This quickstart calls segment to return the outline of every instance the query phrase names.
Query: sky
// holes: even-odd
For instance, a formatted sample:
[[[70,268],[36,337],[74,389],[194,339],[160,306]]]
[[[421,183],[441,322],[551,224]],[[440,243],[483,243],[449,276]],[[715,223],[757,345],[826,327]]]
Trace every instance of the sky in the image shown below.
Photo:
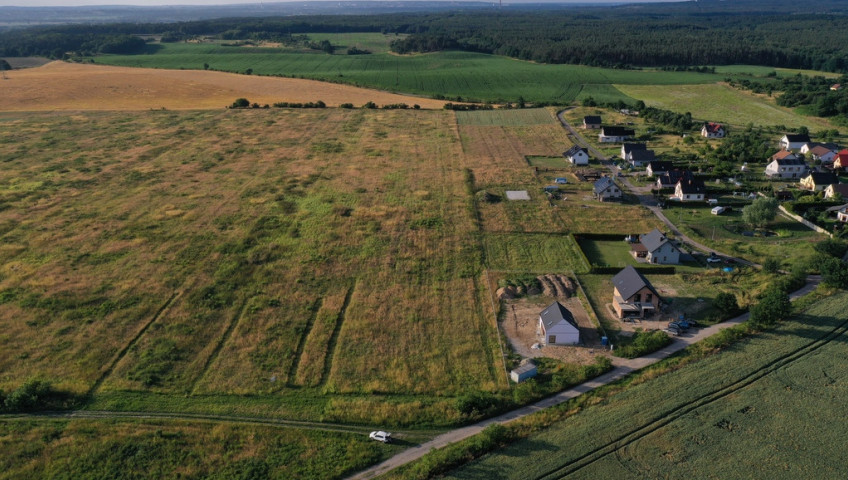
[[[263,3],[276,3],[280,0],[266,0],[0,0],[0,6],[25,6],[29,7],[44,6],[72,6],[95,5],[125,5],[148,6],[177,5],[209,5]],[[553,0],[554,2],[569,3],[617,3],[636,3],[648,1],[668,1],[666,0]],[[525,3],[529,1],[544,1],[551,2],[552,0],[513,0],[509,3]],[[290,1],[310,1],[308,0],[286,0]]]

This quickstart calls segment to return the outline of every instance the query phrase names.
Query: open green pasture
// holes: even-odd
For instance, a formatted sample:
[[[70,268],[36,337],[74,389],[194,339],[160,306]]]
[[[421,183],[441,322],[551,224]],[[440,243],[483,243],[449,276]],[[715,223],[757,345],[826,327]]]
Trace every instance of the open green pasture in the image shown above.
[[[572,65],[544,65],[497,56],[457,51],[401,56],[385,53],[358,55],[311,53],[295,53],[284,49],[235,47],[212,44],[164,44],[152,46],[150,54],[122,56],[108,55],[93,57],[94,62],[122,66],[179,69],[202,69],[205,63],[215,70],[242,72],[252,69],[253,74],[299,77],[336,82],[403,93],[500,102],[506,101],[515,102],[521,97],[530,102],[539,101],[567,104],[579,96],[584,85],[662,85],[714,83],[723,79],[720,75],[685,72],[668,72],[645,70],[621,70]],[[609,96],[615,92],[604,89]]]
[[[642,100],[648,105],[679,112],[691,112],[696,119],[720,122],[735,126],[743,126],[749,123],[759,126],[772,126],[781,125],[791,128],[805,126],[814,131],[833,128],[828,121],[821,118],[801,115],[790,109],[777,106],[773,99],[738,90],[724,84],[712,84],[706,85],[656,85],[616,84],[617,88],[629,96]]]
[[[153,409],[170,397],[175,408],[209,396],[267,398],[278,410],[306,419],[400,424],[459,417],[450,399],[470,388],[494,391],[507,387],[500,363],[493,314],[486,310],[478,280],[483,260],[461,162],[462,154],[451,111],[272,110],[15,115],[0,123],[0,206],[0,371],[0,390],[11,391],[30,377],[42,377],[64,390],[118,399],[133,393],[132,408]],[[326,395],[321,409],[302,407],[290,392],[306,389],[311,396]],[[439,403],[420,400],[430,396],[449,399]]]
[[[622,233],[622,240],[597,240],[582,238],[578,242],[582,250],[588,259],[593,265],[606,266],[614,266],[623,268],[628,265],[633,265],[635,266],[639,264],[630,252],[630,244],[623,240],[624,236]]]
[[[546,478],[700,478],[706,476],[727,479],[768,478],[774,479],[819,478],[840,478],[848,465],[840,450],[844,434],[841,422],[833,420],[842,416],[843,399],[848,392],[848,374],[842,364],[848,349],[845,312],[848,307],[848,293],[842,292],[825,299],[771,331],[748,338],[715,355],[625,389],[540,433],[452,472],[447,478],[541,479]]]

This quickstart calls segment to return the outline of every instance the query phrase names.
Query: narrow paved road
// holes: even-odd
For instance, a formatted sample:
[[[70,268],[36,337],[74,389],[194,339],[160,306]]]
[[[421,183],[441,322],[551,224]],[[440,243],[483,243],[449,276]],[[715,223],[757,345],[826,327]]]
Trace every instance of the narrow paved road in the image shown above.
[[[386,473],[391,470],[421,458],[432,450],[441,448],[479,433],[492,423],[505,424],[550,407],[563,403],[591,390],[618,380],[633,372],[653,364],[677,352],[726,328],[737,325],[748,319],[750,314],[746,313],[727,321],[679,337],[675,337],[670,345],[663,349],[635,359],[615,358],[613,362],[614,368],[606,373],[580,385],[529,405],[481,422],[444,433],[423,444],[408,449],[375,466],[350,477],[350,480],[359,480],[370,479]],[[821,281],[820,276],[809,276],[805,286],[790,295],[790,299],[794,300],[813,291]]]

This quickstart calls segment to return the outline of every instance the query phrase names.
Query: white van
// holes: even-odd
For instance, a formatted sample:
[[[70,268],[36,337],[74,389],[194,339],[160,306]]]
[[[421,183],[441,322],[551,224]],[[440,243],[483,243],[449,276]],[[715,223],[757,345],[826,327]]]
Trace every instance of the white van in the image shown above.
[[[717,206],[711,209],[711,213],[714,215],[719,215],[725,212],[725,207],[721,206]]]

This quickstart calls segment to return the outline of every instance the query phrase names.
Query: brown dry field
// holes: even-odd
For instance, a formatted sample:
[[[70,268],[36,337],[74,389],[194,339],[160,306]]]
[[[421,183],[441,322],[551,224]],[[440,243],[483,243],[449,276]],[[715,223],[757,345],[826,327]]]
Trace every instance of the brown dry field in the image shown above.
[[[142,110],[157,109],[180,110],[203,109],[219,109],[231,104],[237,98],[243,97],[261,105],[279,102],[311,102],[323,100],[329,107],[351,102],[357,107],[371,100],[379,105],[400,103],[415,104],[428,109],[441,109],[444,101],[395,94],[349,86],[301,79],[262,77],[210,71],[148,69],[78,64],[55,61],[41,67],[7,72],[8,80],[2,80],[3,93],[0,97],[0,111]]]

